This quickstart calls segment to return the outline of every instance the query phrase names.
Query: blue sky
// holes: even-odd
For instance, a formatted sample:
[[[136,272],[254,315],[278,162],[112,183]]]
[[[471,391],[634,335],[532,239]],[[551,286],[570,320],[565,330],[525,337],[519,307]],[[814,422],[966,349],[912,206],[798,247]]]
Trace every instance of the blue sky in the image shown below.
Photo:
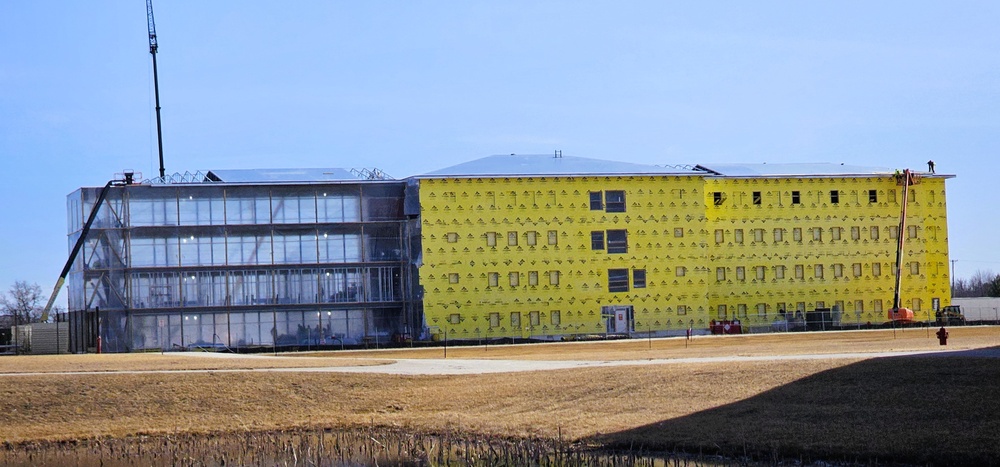
[[[643,163],[772,162],[830,162],[923,170],[929,158],[937,162],[938,172],[958,175],[948,182],[950,244],[958,278],[982,269],[1000,270],[995,183],[1000,167],[1000,2],[841,1],[833,2],[507,1],[157,1],[155,6],[166,171],[233,168],[300,167],[377,167],[399,178],[494,154],[551,153]],[[0,2],[0,173],[5,216],[0,253],[0,291],[19,279],[38,283],[48,294],[67,256],[65,196],[80,186],[99,186],[126,168],[154,177],[158,170],[151,68],[144,1],[32,1]]]

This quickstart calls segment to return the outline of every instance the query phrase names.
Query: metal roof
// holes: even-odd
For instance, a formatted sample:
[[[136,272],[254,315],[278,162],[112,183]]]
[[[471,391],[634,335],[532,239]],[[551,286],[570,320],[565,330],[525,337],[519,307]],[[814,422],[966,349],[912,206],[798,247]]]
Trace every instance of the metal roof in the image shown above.
[[[368,179],[359,172],[341,168],[330,168],[324,169],[314,168],[312,169],[237,169],[215,170],[208,171],[206,178],[210,181],[228,183],[274,183],[307,182],[356,181]]]
[[[847,177],[870,176],[882,176],[896,173],[895,169],[828,163],[781,163],[771,164],[765,163],[753,164],[723,163],[721,164],[704,164],[696,166],[695,169],[707,172],[712,175],[727,177],[818,177],[843,176]]]
[[[492,155],[413,177],[416,178],[442,178],[463,176],[482,177],[526,176],[601,175],[653,175],[699,175],[693,170],[684,168],[649,165],[569,156],[537,155],[513,155]]]

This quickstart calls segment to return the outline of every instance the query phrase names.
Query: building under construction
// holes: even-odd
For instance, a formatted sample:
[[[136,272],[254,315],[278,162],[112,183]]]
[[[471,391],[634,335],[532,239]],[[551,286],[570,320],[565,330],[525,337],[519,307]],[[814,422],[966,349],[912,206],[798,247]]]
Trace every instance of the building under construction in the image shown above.
[[[706,332],[715,322],[739,323],[742,329],[766,330],[820,308],[839,323],[881,323],[901,299],[917,321],[932,321],[933,310],[950,303],[945,182],[952,175],[918,172],[901,187],[899,170],[833,164],[742,164],[659,166],[556,156],[491,156],[402,180],[393,180],[374,170],[237,170],[211,171],[150,183],[111,184],[68,276],[70,350],[115,352],[216,347],[233,349],[333,347],[432,339],[558,339],[597,335],[676,335],[687,331]],[[71,245],[81,234],[102,188],[81,188],[68,197]]]
[[[385,179],[370,171],[325,170],[226,170],[176,177],[166,183],[111,184],[68,277],[70,350],[116,352],[204,347],[237,348],[348,345],[383,339],[421,325],[413,297],[410,247],[420,240],[408,238],[410,220],[418,214],[416,207],[408,217],[404,208],[406,182]],[[68,196],[71,243],[76,241],[102,188],[82,188]]]

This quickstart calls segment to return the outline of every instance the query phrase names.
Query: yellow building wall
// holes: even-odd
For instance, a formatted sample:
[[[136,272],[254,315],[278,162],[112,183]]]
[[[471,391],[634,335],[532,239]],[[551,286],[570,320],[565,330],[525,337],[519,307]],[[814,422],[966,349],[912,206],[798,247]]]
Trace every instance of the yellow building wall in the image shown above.
[[[840,309],[842,323],[883,323],[893,303],[898,224],[901,212],[902,193],[893,176],[857,178],[707,178],[705,190],[709,236],[709,258],[714,270],[708,301],[713,319],[738,319],[751,326],[763,326],[783,319],[779,310],[793,311],[824,307]],[[950,302],[944,179],[925,179],[910,188],[901,282],[901,306],[913,309],[917,320],[932,320],[934,300],[942,307]],[[870,202],[870,190],[874,190],[876,202]],[[798,192],[798,203],[793,203],[793,193]],[[760,194],[759,204],[755,204],[755,192]],[[755,235],[754,229],[762,229],[762,235]],[[838,202],[834,203],[832,192],[836,192]]]
[[[480,178],[432,178],[419,180],[422,258],[419,273],[426,324],[433,333],[455,339],[548,337],[605,333],[608,329],[601,307],[621,305],[634,306],[634,332],[680,333],[689,327],[703,331],[712,319],[737,319],[752,327],[766,327],[782,320],[781,312],[837,306],[843,323],[883,323],[893,302],[896,240],[902,194],[893,177],[841,178],[736,178],[695,175],[661,176],[593,176]],[[950,303],[944,179],[934,178],[912,186],[908,212],[901,298],[902,305],[914,309],[918,320],[932,319],[934,299],[942,306]],[[627,253],[591,249],[591,232],[626,229]],[[625,191],[626,212],[616,213],[590,209],[590,192]],[[629,291],[608,292],[608,269],[629,269]],[[646,271],[646,286],[635,289],[633,280],[636,269]],[[869,202],[869,190],[876,190],[876,203]],[[760,204],[754,204],[754,192],[760,192]],[[831,201],[831,191],[837,191],[838,202]]]
[[[426,324],[439,333],[448,332],[448,338],[556,336],[604,333],[607,329],[602,313],[603,306],[633,305],[635,332],[695,329],[707,327],[705,247],[705,211],[701,177],[694,176],[555,177],[420,179],[422,262],[418,277],[424,289],[424,309]],[[591,249],[591,232],[627,229],[628,251],[619,255]],[[590,191],[622,190],[626,194],[626,212],[616,213],[590,209]],[[608,269],[629,269],[629,292],[608,293]],[[633,288],[634,269],[646,270],[646,287]],[[557,283],[551,282],[552,274],[559,274]],[[496,245],[488,244],[494,234]]]

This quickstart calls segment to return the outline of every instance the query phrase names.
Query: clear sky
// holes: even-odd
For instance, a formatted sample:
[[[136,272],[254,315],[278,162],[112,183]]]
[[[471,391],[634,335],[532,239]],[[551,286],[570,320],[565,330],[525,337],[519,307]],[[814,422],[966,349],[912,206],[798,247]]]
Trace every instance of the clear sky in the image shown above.
[[[958,278],[982,269],[1000,270],[997,176],[1000,163],[1000,3],[992,1],[679,2],[667,1],[395,1],[159,0],[154,3],[166,171],[170,173],[210,169],[289,167],[377,167],[399,178],[494,154],[562,152],[566,155],[655,164],[726,162],[829,162],[924,170],[932,158],[939,172],[958,175],[948,182],[949,240]],[[0,170],[4,216],[0,246],[0,291],[19,279],[38,283],[48,295],[67,256],[65,196],[80,186],[100,186],[125,168],[153,177],[158,173],[151,66],[144,1],[0,1]]]

